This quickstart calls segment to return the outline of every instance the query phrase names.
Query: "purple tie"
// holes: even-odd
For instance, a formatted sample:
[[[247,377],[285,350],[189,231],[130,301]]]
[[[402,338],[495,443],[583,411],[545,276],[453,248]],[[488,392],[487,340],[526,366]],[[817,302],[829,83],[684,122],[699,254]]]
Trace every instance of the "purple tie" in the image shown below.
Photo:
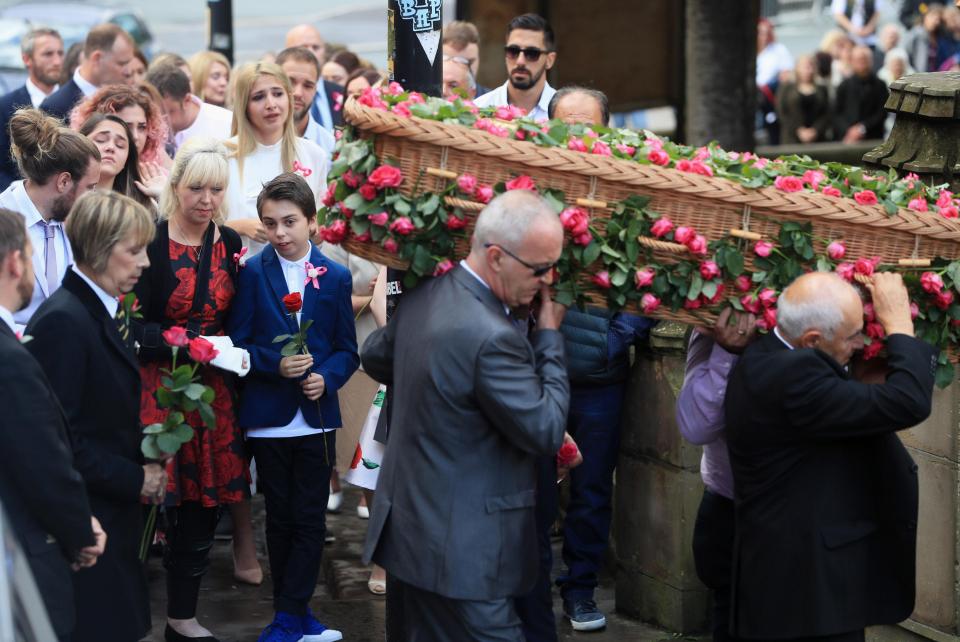
[[[44,240],[45,272],[48,296],[53,294],[59,283],[55,247],[55,225],[48,222],[41,222],[44,227],[45,236]]]

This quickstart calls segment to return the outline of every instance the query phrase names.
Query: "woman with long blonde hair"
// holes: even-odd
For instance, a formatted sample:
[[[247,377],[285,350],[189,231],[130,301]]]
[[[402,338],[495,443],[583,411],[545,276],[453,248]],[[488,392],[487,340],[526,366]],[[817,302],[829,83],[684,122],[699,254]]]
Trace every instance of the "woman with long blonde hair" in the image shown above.
[[[191,84],[194,89],[194,93],[204,102],[225,108],[229,102],[229,84],[231,72],[230,62],[222,53],[206,50],[194,54],[189,60],[188,64],[191,71]]]
[[[230,177],[227,192],[228,225],[239,233],[252,254],[261,250],[267,240],[256,211],[256,200],[264,184],[284,172],[296,172],[305,179],[319,202],[325,194],[328,163],[326,152],[312,141],[297,137],[294,124],[294,112],[291,86],[288,78],[279,66],[270,62],[247,63],[238,69],[235,75],[235,99],[231,131],[232,137],[228,140]]]

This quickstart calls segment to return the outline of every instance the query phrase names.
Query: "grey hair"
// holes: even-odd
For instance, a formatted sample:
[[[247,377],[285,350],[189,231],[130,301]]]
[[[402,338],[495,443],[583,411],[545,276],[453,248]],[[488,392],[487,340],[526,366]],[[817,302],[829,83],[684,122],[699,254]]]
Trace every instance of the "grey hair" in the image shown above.
[[[602,116],[603,122],[596,125],[607,126],[610,119],[610,111],[608,98],[604,93],[598,90],[576,85],[570,85],[557,90],[549,102],[548,107],[548,118],[554,118],[556,109],[565,97],[576,94],[583,94],[595,100],[599,105]]]
[[[824,282],[825,287],[819,292],[820,296],[814,299],[794,300],[798,297],[791,296],[792,283],[783,292],[777,302],[777,326],[782,334],[791,339],[799,339],[806,331],[814,329],[820,331],[826,340],[832,340],[843,321],[843,314],[837,302],[842,295],[840,291],[854,290],[852,286],[837,275],[829,274],[830,279]]]
[[[486,244],[498,244],[514,251],[518,249],[531,225],[539,218],[545,216],[551,217],[559,223],[556,213],[545,199],[532,191],[524,190],[514,190],[501,195],[492,200],[478,216],[473,233],[471,250],[475,252],[482,252]]]
[[[30,30],[21,38],[21,52],[25,55],[32,56],[35,48],[36,41],[39,37],[46,36],[53,36],[62,41],[63,40],[59,32],[55,29],[44,27],[39,27]]]

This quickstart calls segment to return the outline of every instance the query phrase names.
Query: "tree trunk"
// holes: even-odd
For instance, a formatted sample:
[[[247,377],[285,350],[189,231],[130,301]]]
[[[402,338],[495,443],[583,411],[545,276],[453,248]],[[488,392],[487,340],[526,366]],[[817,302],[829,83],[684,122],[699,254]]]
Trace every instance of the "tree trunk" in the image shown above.
[[[755,0],[686,0],[685,85],[685,143],[698,146],[716,140],[725,148],[732,151],[753,150],[757,88],[755,84],[756,54],[756,30],[759,13],[759,2]]]

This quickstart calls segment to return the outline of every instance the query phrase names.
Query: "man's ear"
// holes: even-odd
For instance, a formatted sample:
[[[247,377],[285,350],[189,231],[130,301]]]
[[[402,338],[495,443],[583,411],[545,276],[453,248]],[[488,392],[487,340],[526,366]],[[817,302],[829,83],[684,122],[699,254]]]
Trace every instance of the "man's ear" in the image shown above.
[[[816,330],[809,330],[800,337],[798,344],[798,348],[818,348],[823,342],[824,338],[820,331]]]
[[[548,70],[552,69],[555,64],[557,56],[557,52],[551,52],[547,54],[546,63],[546,69]]]
[[[62,194],[67,192],[71,189],[73,181],[71,174],[68,172],[60,172],[56,178],[56,185],[58,192]]]

